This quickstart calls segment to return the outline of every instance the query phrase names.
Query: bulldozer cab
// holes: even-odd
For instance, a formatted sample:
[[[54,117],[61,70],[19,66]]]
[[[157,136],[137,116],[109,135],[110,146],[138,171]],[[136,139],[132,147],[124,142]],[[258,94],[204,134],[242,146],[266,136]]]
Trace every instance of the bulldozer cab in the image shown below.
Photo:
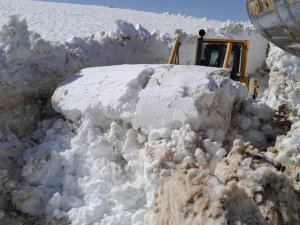
[[[226,53],[227,44],[225,43],[215,43],[213,44],[209,43],[205,43],[205,39],[204,41],[203,46],[203,55],[201,60],[200,65],[205,66],[222,68],[223,66]],[[228,67],[230,70],[230,75],[231,79],[236,80],[237,80],[240,75],[241,53],[242,51],[242,46],[238,44],[233,44],[229,60],[229,64]]]
[[[248,77],[246,73],[247,61],[247,57],[249,41],[247,40],[226,39],[204,38],[205,33],[204,29],[199,31],[200,38],[197,38],[196,54],[195,59],[195,65],[212,67],[225,68],[230,69],[230,78],[245,84],[249,91],[249,81]],[[179,50],[181,43],[177,38],[172,50],[169,60],[169,64],[179,64]],[[253,97],[255,98],[257,94],[255,88],[254,90]]]

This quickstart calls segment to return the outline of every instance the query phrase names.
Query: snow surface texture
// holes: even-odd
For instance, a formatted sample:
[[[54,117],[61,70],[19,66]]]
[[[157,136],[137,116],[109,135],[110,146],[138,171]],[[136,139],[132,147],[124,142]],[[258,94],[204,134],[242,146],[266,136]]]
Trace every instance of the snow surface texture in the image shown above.
[[[36,32],[40,33],[44,39],[63,42],[70,38],[77,37],[85,37],[102,32],[102,31],[109,32],[111,31],[115,20],[122,19],[134,24],[142,24],[151,32],[158,30],[162,33],[172,33],[177,29],[182,29],[191,34],[198,34],[199,28],[213,28],[217,29],[221,28],[223,22],[204,18],[189,17],[182,15],[162,14],[142,12],[132,10],[112,8],[92,5],[81,5],[27,0],[1,0],[1,4],[0,24],[6,23],[8,17],[13,14],[18,14],[23,18],[27,18],[30,27]]]

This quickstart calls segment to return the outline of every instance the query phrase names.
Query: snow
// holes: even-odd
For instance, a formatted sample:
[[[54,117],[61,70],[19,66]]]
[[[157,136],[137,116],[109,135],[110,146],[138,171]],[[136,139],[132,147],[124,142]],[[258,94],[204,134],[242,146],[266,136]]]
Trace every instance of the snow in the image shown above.
[[[96,46],[98,50],[101,47],[93,42],[101,38],[104,32],[112,37],[114,33],[131,37],[141,33],[143,37],[148,37],[149,33],[157,36],[165,42],[165,49],[178,35],[178,30],[182,31],[185,37],[182,46],[183,51],[182,56],[182,64],[194,64],[195,47],[199,29],[205,29],[207,32],[207,37],[234,38],[239,39],[250,39],[248,69],[250,73],[256,70],[266,58],[266,54],[267,42],[254,30],[253,26],[248,23],[237,23],[230,21],[225,22],[206,19],[182,16],[142,12],[131,10],[110,8],[101,6],[69,4],[27,0],[2,0],[0,4],[1,8],[0,20],[0,24],[5,24],[8,17],[15,14],[20,16],[21,19],[26,18],[29,28],[33,31],[39,34],[43,40],[63,43],[67,42],[71,43],[75,42],[76,48],[73,43],[72,48],[76,50],[76,54],[84,47],[90,47],[90,51],[83,53],[95,58],[99,58],[99,52],[93,52]],[[119,53],[115,52],[109,60],[110,64],[130,63],[151,63],[156,54],[167,62],[169,54],[164,48],[159,46],[153,50],[149,47],[149,57],[145,60],[141,60],[137,61],[131,54],[125,58],[126,54],[123,59],[127,59],[127,61],[116,62],[114,57],[123,55],[126,50]],[[84,38],[91,37],[88,42],[81,40]],[[114,32],[112,32],[116,22],[118,25]],[[153,49],[153,41],[150,43]],[[147,46],[146,42],[141,44]],[[110,49],[111,52],[117,49]]]
[[[123,66],[92,68],[85,69],[69,79],[71,83],[67,85],[63,85],[54,92],[52,99],[53,108],[64,115],[70,120],[75,121],[87,114],[91,114],[101,126],[112,120],[121,120],[125,123],[132,123],[133,128],[140,130],[149,135],[149,129],[166,127],[170,129],[180,128],[184,124],[191,124],[194,131],[207,130],[207,135],[212,139],[222,140],[229,126],[231,118],[231,109],[237,103],[246,98],[247,92],[244,86],[239,85],[236,83],[231,83],[227,72],[221,69],[192,66],[150,65],[121,65]],[[217,76],[223,76],[223,79]],[[218,108],[214,109],[217,104]]]
[[[50,215],[54,215],[58,212],[66,212],[74,224],[87,224],[99,222],[106,224],[117,224],[121,217],[124,224],[129,224],[132,219],[143,218],[134,214],[141,214],[140,210],[150,204],[155,187],[161,183],[164,177],[171,173],[179,163],[194,155],[190,149],[197,149],[194,143],[198,138],[194,131],[207,130],[211,138],[223,140],[230,123],[232,109],[246,98],[246,89],[244,85],[231,81],[228,72],[221,69],[192,66],[152,65],[122,65],[115,66],[85,69],[67,80],[55,92],[52,98],[52,102],[55,109],[69,119],[80,124],[74,135],[69,131],[63,134],[64,126],[62,120],[57,120],[47,132],[42,144],[28,151],[24,157],[26,164],[23,168],[22,173],[28,183],[40,187],[33,193],[46,193],[40,201],[40,195],[31,195],[25,187],[14,194],[14,200],[19,210],[36,214],[41,210]],[[206,139],[204,143],[205,155],[211,159],[210,167],[213,169],[226,153],[219,143]],[[157,116],[162,118],[165,114],[167,122],[156,125]],[[224,107],[227,111],[220,118],[210,119],[215,114],[222,113]],[[43,208],[37,206],[42,200],[49,203]],[[168,165],[163,171],[159,170],[164,160]],[[183,109],[187,109],[185,117],[178,117]],[[27,193],[27,200],[23,202],[23,193]],[[218,105],[218,111],[214,112],[214,105]],[[149,98],[149,93],[153,93],[151,102]],[[191,89],[184,92],[184,86]],[[163,105],[170,105],[171,110]],[[204,131],[203,138],[208,136]],[[40,210],[32,211],[35,207]],[[198,120],[200,124],[193,124]],[[177,124],[169,127],[168,124]],[[143,133],[146,127],[148,132]]]
[[[112,67],[88,68],[83,70],[78,74],[70,78],[66,83],[73,81],[70,85],[65,85],[58,88],[55,92],[52,98],[52,104],[54,109],[59,112],[64,114],[70,120],[75,121],[87,113],[93,114],[100,124],[104,124],[107,119],[115,120],[122,119],[126,122],[126,117],[130,118],[130,114],[135,111],[139,93],[147,84],[155,69],[150,66],[138,65],[133,67],[124,65],[126,66]]]
[[[223,140],[230,123],[231,117],[231,111],[234,105],[238,103],[247,96],[247,91],[244,86],[241,86],[236,83],[231,83],[227,73],[219,69],[193,66],[177,66],[175,67],[163,68],[155,71],[150,80],[146,89],[141,92],[140,96],[140,100],[137,105],[137,109],[133,116],[132,124],[135,129],[140,128],[144,133],[149,134],[149,129],[166,127],[170,129],[177,129],[186,123],[191,124],[193,131],[205,131],[205,136],[213,140]],[[221,78],[223,76],[227,79]]]
[[[198,34],[199,28],[211,27],[218,29],[222,27],[222,21],[210,20],[199,18],[191,18],[183,16],[159,14],[155,13],[134,11],[135,10],[113,8],[91,5],[86,5],[59,3],[27,0],[2,0],[0,4],[1,8],[0,20],[0,24],[6,23],[8,16],[16,14],[27,19],[29,27],[34,31],[41,34],[42,38],[47,40],[63,42],[74,37],[86,37],[92,34],[97,34],[103,31],[107,32],[111,31],[115,20],[123,19],[133,24],[142,24],[145,28],[151,32],[155,30],[159,29],[161,33],[172,33],[177,29],[182,29],[191,34]]]
[[[294,224],[299,223],[300,207],[297,194],[300,190],[299,167],[299,65],[298,59],[272,46],[267,59],[266,54],[267,42],[247,23],[222,22],[170,14],[157,14],[105,7],[23,0],[3,0],[0,4],[0,23],[4,24],[0,33],[0,63],[1,67],[0,86],[0,164],[0,223],[15,224],[49,218],[51,224],[105,224],[109,225],[130,224],[198,224],[204,220],[209,224],[223,223]],[[198,28],[205,28],[209,37],[250,39],[248,71],[252,73],[266,61],[271,71],[269,87],[260,101],[247,98],[246,88],[243,84],[230,80],[228,70],[193,66]],[[172,43],[177,36],[182,42],[179,59],[184,66],[166,65]],[[243,207],[236,207],[237,202]]]

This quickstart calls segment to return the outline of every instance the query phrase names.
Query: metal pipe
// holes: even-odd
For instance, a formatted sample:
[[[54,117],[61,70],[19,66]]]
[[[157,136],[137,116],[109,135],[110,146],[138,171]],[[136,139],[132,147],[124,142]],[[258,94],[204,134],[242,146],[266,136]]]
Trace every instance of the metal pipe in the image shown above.
[[[202,56],[203,40],[203,36],[199,37],[201,38],[197,38],[197,43],[196,52],[195,61],[195,65],[201,65]]]
[[[229,63],[232,50],[232,45],[233,45],[230,41],[227,45],[226,52],[223,64],[223,68],[229,68]]]
[[[205,35],[205,30],[201,29],[199,32],[199,34],[200,38],[197,38],[196,56],[195,57],[195,65],[201,65],[202,58],[203,42],[203,38]]]
[[[171,54],[169,58],[168,64],[174,64],[175,59],[176,55],[177,52],[180,45],[180,43],[179,39],[176,39],[172,49]]]

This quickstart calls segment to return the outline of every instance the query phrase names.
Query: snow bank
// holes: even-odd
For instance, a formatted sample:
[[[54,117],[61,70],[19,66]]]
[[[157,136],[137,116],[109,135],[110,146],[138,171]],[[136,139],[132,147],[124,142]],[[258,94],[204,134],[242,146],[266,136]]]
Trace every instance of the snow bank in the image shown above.
[[[9,16],[13,14],[18,14],[23,18],[27,18],[29,25],[35,32],[40,33],[43,38],[47,40],[64,42],[70,38],[77,37],[82,38],[102,32],[111,32],[115,20],[119,19],[126,20],[130,23],[135,24],[141,24],[151,32],[158,30],[163,33],[168,33],[172,34],[176,29],[181,29],[191,34],[197,34],[199,29],[204,26],[219,29],[223,22],[204,18],[189,17],[181,15],[170,15],[132,10],[106,7],[93,5],[73,4],[44,1],[20,0],[2,0],[1,5],[0,24],[4,24]]]
[[[1,111],[0,124],[6,125],[20,136],[24,135],[28,130],[32,130],[36,122],[40,119],[42,108],[45,108],[48,99],[53,92],[59,82],[69,75],[78,71],[82,68],[97,65],[105,65],[126,63],[138,63],[142,61],[147,61],[151,63],[161,63],[162,58],[167,58],[168,50],[167,44],[159,39],[156,34],[149,35],[141,25],[137,28],[134,35],[124,33],[127,35],[132,35],[129,40],[117,39],[121,36],[113,31],[110,35],[103,35],[98,41],[93,37],[83,39],[75,38],[65,45],[57,43],[52,43],[44,40],[37,34],[28,31],[26,20],[20,21],[17,16],[12,16],[7,24],[3,26],[0,35],[0,60],[1,66],[0,88],[0,105],[4,110]],[[125,28],[118,25],[118,21],[116,26],[120,27],[119,31],[133,25],[125,23]],[[158,57],[153,53],[156,52]],[[19,117],[23,114],[23,118]]]

